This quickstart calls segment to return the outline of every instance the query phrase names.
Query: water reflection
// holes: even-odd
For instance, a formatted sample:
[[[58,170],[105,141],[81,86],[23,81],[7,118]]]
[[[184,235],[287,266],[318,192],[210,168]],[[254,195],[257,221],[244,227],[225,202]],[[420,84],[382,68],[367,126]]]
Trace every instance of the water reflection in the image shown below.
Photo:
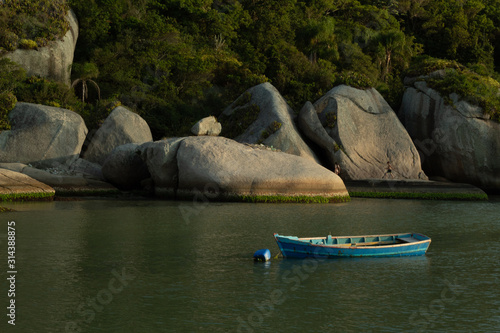
[[[186,222],[179,207],[188,203],[160,201],[90,201],[11,204],[18,212],[3,214],[4,219],[17,221],[19,237],[18,249],[20,270],[17,299],[20,309],[18,321],[24,332],[64,332],[67,323],[76,321],[83,332],[115,332],[234,331],[275,332],[286,330],[304,330],[310,332],[382,332],[418,331],[423,327],[430,331],[469,330],[495,331],[498,327],[499,293],[498,288],[500,251],[499,234],[500,201],[481,203],[359,199],[343,205],[311,205],[209,204]],[[270,248],[273,258],[278,252],[272,233],[301,236],[350,235],[402,232],[420,231],[433,239],[427,255],[421,257],[287,260],[274,259],[266,263],[254,263],[251,256],[257,249]],[[110,283],[122,269],[130,270],[135,278],[118,293],[110,289]],[[450,284],[460,291],[459,296],[450,291]],[[5,258],[5,249],[1,247],[0,255]]]

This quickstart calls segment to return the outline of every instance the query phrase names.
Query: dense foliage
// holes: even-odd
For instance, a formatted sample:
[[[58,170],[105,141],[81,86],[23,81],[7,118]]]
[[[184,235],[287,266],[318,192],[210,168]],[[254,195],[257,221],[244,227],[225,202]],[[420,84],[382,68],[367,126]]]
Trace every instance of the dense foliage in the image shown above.
[[[500,67],[500,0],[377,0],[130,0],[67,0],[79,19],[80,29],[73,74],[75,98],[60,92],[56,103],[69,105],[96,126],[109,113],[109,106],[120,102],[142,115],[149,122],[155,137],[183,134],[198,118],[212,114],[216,116],[245,90],[258,83],[269,81],[282,93],[296,111],[308,100],[314,101],[337,84],[344,83],[361,88],[375,86],[396,109],[403,93],[402,79],[407,71],[416,74],[432,69],[455,68],[455,76],[443,85],[455,82],[465,90],[487,91],[491,98],[495,97],[497,71]],[[66,1],[23,0],[6,0],[5,3],[61,4]],[[480,88],[464,85],[463,80],[473,76],[482,84]],[[496,102],[478,100],[495,114]],[[2,28],[7,26],[4,6],[0,11]],[[33,39],[35,35],[16,33],[20,39]],[[412,59],[419,59],[419,66],[410,67]],[[447,60],[417,57],[422,54]],[[46,96],[52,91],[45,82]],[[48,12],[54,13],[55,4]],[[34,21],[24,16],[21,20]]]

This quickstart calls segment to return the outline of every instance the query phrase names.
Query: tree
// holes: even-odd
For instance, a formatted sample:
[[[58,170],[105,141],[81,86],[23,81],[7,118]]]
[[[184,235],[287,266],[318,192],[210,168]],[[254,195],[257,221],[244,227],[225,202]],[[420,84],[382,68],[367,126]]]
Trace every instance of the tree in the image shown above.
[[[420,45],[413,42],[414,38],[406,36],[404,33],[398,30],[389,30],[378,34],[374,39],[374,43],[376,44],[376,56],[381,72],[381,80],[387,83],[388,76],[392,71],[394,64],[397,64],[401,71],[408,67],[412,57],[418,55],[422,50]]]
[[[80,82],[82,86],[82,102],[85,103],[85,99],[88,98],[88,83],[91,83],[95,88],[98,94],[98,98],[100,101],[100,89],[97,83],[91,79],[99,77],[99,71],[96,64],[87,62],[83,64],[77,63],[73,65],[73,70],[74,76],[79,77],[72,82],[71,88],[75,88]]]

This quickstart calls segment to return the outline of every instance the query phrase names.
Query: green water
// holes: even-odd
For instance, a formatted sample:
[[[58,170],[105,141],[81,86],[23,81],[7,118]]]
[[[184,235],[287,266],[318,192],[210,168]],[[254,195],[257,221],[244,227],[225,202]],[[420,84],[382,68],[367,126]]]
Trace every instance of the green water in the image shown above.
[[[3,311],[0,332],[491,332],[500,331],[500,201],[472,202],[354,199],[347,204],[252,204],[224,203],[196,204],[192,202],[92,200],[67,202],[7,204],[18,212],[0,214],[0,265],[1,275],[0,292]],[[426,256],[403,258],[371,258],[328,260],[292,260],[277,259],[265,264],[253,264],[252,255],[258,249],[269,248],[274,255],[279,253],[272,233],[302,236],[351,235],[406,232],[420,232],[432,237],[432,242]],[[16,326],[8,325],[7,240],[7,221],[16,221]]]

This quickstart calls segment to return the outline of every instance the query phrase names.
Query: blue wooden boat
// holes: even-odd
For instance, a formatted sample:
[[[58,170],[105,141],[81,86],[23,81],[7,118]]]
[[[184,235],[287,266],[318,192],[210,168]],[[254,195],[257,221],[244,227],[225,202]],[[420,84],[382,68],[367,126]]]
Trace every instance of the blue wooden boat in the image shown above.
[[[330,258],[353,257],[379,257],[402,256],[416,256],[425,254],[431,242],[430,237],[417,233],[410,233],[379,235],[355,236],[346,236],[336,237],[329,235],[325,237],[304,238],[300,238],[293,236],[283,236],[275,233],[274,236],[283,256],[287,258]]]

